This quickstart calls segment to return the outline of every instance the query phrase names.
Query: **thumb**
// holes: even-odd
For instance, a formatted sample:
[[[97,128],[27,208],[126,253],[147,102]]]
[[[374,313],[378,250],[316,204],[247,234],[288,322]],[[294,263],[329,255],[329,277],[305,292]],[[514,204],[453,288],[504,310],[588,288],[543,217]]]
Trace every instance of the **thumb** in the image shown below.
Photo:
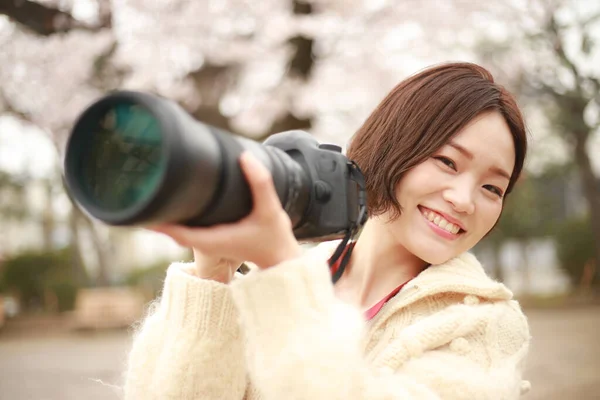
[[[270,214],[275,210],[282,208],[282,205],[275,188],[271,172],[251,153],[246,151],[240,157],[240,161],[242,169],[250,187],[253,203],[254,212],[258,213],[259,215]]]

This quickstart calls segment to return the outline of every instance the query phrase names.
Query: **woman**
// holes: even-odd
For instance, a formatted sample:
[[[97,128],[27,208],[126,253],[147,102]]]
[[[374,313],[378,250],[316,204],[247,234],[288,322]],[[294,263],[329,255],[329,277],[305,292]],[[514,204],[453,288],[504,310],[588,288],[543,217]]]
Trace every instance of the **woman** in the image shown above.
[[[252,189],[255,207],[250,215],[239,223],[202,229],[168,226],[155,227],[182,245],[194,248],[195,264],[175,264],[169,267],[162,300],[140,328],[130,355],[126,387],[126,399],[366,399],[515,399],[529,387],[521,378],[530,338],[526,319],[507,287],[488,278],[475,258],[467,252],[493,228],[522,169],[527,146],[525,125],[514,99],[486,70],[474,64],[457,63],[435,66],[405,80],[386,97],[352,139],[347,153],[365,172],[370,216],[354,246],[350,261],[341,278],[333,286],[327,261],[338,243],[325,243],[304,255],[292,233],[290,221],[278,202],[269,172],[247,153],[239,160]],[[234,271],[242,259],[256,264],[258,270],[232,282]]]

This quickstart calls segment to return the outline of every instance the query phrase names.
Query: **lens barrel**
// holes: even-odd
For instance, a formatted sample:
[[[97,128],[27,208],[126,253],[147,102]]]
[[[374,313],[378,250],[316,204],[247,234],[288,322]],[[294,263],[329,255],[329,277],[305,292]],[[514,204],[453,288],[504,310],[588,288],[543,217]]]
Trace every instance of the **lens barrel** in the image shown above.
[[[239,155],[247,150],[253,153],[271,172],[279,199],[295,226],[301,222],[309,207],[312,182],[299,163],[279,148],[263,145],[196,121],[174,102],[152,95],[138,92],[120,91],[105,96],[88,107],[77,120],[68,140],[64,168],[66,185],[74,200],[91,216],[110,225],[147,225],[159,223],[176,223],[194,226],[206,226],[237,221],[250,213],[252,206],[252,197],[247,183],[239,166]]]

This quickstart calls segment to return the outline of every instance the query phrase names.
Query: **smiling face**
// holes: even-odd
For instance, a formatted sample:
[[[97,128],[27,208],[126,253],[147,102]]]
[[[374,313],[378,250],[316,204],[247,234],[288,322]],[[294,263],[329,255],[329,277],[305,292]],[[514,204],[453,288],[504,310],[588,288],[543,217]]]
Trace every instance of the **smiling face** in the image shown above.
[[[396,196],[402,208],[401,216],[387,224],[389,233],[411,253],[428,264],[440,264],[472,248],[490,231],[497,221],[502,210],[504,193],[509,184],[509,179],[515,164],[515,153],[514,142],[509,128],[503,116],[496,111],[483,113],[474,119],[431,157],[405,173],[396,188]]]

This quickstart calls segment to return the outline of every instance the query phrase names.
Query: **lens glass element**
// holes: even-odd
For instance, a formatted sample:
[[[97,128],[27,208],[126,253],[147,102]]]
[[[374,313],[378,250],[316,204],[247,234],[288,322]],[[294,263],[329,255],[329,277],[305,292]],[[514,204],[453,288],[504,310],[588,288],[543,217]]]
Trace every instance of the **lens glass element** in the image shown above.
[[[162,137],[159,123],[150,111],[139,105],[126,102],[121,102],[111,106],[93,122],[85,148],[81,150],[81,159],[80,180],[89,199],[107,211],[116,211],[128,209],[146,201],[156,190],[167,165],[162,152]]]

